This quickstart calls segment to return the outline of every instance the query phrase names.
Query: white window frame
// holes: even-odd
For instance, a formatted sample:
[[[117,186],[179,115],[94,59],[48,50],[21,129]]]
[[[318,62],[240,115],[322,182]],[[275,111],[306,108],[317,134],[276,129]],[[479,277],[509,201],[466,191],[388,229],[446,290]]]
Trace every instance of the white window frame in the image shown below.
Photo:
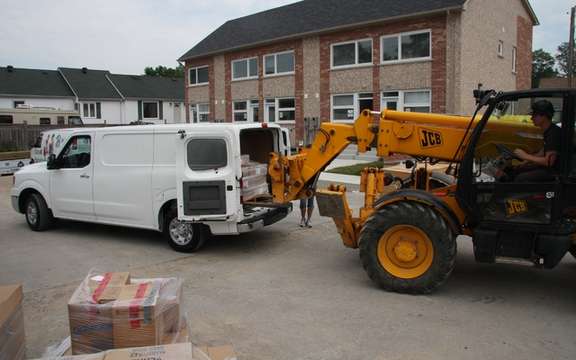
[[[512,49],[512,72],[513,74],[517,74],[517,48],[515,45]]]
[[[207,82],[199,83],[198,80],[198,70],[201,69],[206,68],[209,72],[209,67],[208,65],[204,65],[202,66],[192,67],[188,68],[188,81],[189,81],[188,85],[191,87],[197,86],[201,86],[208,85],[209,83],[209,79]],[[192,78],[191,80],[190,74],[191,70],[196,70],[196,77],[195,79],[196,83],[192,83]]]
[[[252,110],[251,101],[257,99],[250,99],[248,100],[234,100],[231,102],[232,110],[232,122],[245,123],[252,123],[253,112]],[[246,113],[246,121],[239,121],[235,120],[235,114],[237,114],[238,113]],[[235,103],[240,103],[243,102],[246,104],[246,109],[242,110],[237,110],[233,107]]]
[[[339,93],[337,94],[331,94],[330,101],[330,118],[332,122],[341,123],[349,123],[353,122],[357,117],[358,112],[359,114],[358,105],[358,93]],[[334,119],[334,110],[343,109],[348,109],[352,107],[354,112],[353,119],[349,120],[338,120]],[[334,104],[334,96],[353,96],[353,101],[352,106],[338,105],[336,107]]]
[[[209,103],[199,103],[197,104],[192,104],[191,103],[190,108],[192,123],[205,123],[211,121],[209,120],[210,108]],[[201,121],[200,119],[201,115],[206,115],[207,117],[206,121]],[[200,110],[203,105],[207,106],[207,111],[202,111]],[[194,112],[196,115],[196,121],[194,121]]]
[[[263,76],[265,77],[270,77],[286,75],[291,75],[295,73],[296,61],[295,54],[294,50],[286,50],[288,51],[284,51],[275,53],[266,54],[262,56]],[[280,55],[289,54],[290,52],[293,56],[293,67],[294,67],[292,71],[282,72],[278,72],[277,61],[277,56]],[[274,73],[270,74],[266,74],[266,58],[268,57],[274,57]]]
[[[244,58],[240,59],[232,60],[230,65],[231,67],[231,80],[234,81],[238,81],[254,79],[258,79],[258,68],[259,66],[258,61],[258,57],[250,57],[248,58]],[[239,62],[246,62],[247,70],[247,76],[245,77],[235,77],[234,70],[234,64]],[[256,67],[257,71],[255,76],[250,76],[250,68],[249,61],[253,59],[257,60],[256,61]]]
[[[504,58],[504,43],[501,39],[500,41],[499,39],[497,49],[497,53],[498,57],[503,58]]]
[[[160,111],[159,106],[160,106],[158,101],[142,101],[141,106],[142,119],[145,120],[159,120],[159,113]],[[144,111],[144,104],[154,103],[157,107],[157,116],[155,117],[146,117]]]
[[[296,98],[294,97],[282,97],[278,98],[275,98],[275,117],[276,121],[275,122],[279,124],[294,124],[296,119]],[[280,119],[279,115],[280,111],[294,111],[294,120],[280,120]],[[285,99],[292,99],[294,102],[294,107],[292,108],[284,108],[280,109],[280,100],[284,100]]]
[[[372,38],[364,38],[360,39],[330,44],[330,60],[331,70],[340,69],[352,68],[372,66],[373,64],[373,60],[374,46]],[[354,64],[340,65],[334,66],[334,47],[341,45],[347,45],[349,44],[355,44],[355,60]],[[367,63],[358,63],[358,42],[370,41],[371,45],[371,61]]]
[[[97,107],[96,102],[83,102],[82,105],[82,117],[88,119],[96,119],[97,117]],[[88,115],[85,114],[84,109],[84,105],[88,105]],[[91,109],[92,105],[93,106],[93,111],[94,109],[93,116],[89,115],[91,114]]]
[[[381,64],[387,64],[406,63],[415,62],[428,61],[432,60],[432,33],[431,29],[427,29],[423,30],[419,30],[388,35],[384,35],[380,37],[380,60]],[[402,59],[402,42],[401,40],[402,36],[423,34],[428,32],[429,36],[429,56],[423,57],[406,59]],[[384,50],[383,43],[385,39],[389,39],[392,38],[397,38],[398,54],[398,59],[392,60],[384,60]]]
[[[380,109],[384,110],[384,100],[391,100],[395,97],[384,97],[384,93],[394,92],[398,92],[397,103],[397,111],[405,111],[406,104],[404,100],[406,93],[423,92],[427,92],[431,95],[429,96],[430,102],[428,103],[419,103],[409,104],[409,107],[429,107],[430,113],[432,110],[432,93],[431,89],[412,89],[408,90],[385,90],[380,93]]]

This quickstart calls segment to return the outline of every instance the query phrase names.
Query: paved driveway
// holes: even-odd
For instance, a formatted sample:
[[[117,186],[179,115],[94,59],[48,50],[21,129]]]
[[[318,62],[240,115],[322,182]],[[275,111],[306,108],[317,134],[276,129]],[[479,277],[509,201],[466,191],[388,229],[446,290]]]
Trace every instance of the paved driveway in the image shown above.
[[[173,275],[185,278],[185,308],[190,319],[194,342],[204,344],[232,343],[242,359],[515,359],[576,359],[576,261],[567,256],[558,268],[550,271],[507,265],[483,265],[474,263],[469,239],[460,238],[457,266],[450,280],[435,294],[428,296],[408,296],[385,292],[375,288],[362,270],[356,251],[344,248],[331,221],[316,217],[313,229],[299,229],[296,211],[289,219],[260,231],[236,237],[216,237],[199,253],[187,255],[172,252],[154,232],[64,221],[49,232],[36,233],[29,230],[22,215],[14,213],[10,207],[8,193],[12,181],[10,177],[0,177],[0,283],[24,283],[25,297],[24,306],[29,357],[37,357],[49,346],[68,335],[66,303],[75,287],[91,267],[113,270],[130,270],[135,277]],[[360,197],[352,194],[352,204],[358,204]]]

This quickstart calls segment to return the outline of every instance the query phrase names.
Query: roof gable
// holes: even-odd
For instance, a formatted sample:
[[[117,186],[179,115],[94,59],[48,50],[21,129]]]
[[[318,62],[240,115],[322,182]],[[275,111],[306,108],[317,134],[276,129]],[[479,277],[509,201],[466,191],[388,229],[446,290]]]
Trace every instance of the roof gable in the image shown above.
[[[7,95],[34,96],[59,97],[74,97],[74,95],[58,71],[52,70],[28,69],[8,67],[0,67],[0,94]]]
[[[81,69],[65,68],[59,68],[59,70],[72,88],[79,99],[105,99],[120,100],[121,96],[116,90],[107,77],[110,73],[104,70]]]
[[[188,59],[271,41],[276,39],[294,37],[305,34],[317,33],[337,28],[431,12],[446,9],[461,7],[467,0],[320,0],[306,0],[229,21],[221,26],[180,57],[181,61]]]

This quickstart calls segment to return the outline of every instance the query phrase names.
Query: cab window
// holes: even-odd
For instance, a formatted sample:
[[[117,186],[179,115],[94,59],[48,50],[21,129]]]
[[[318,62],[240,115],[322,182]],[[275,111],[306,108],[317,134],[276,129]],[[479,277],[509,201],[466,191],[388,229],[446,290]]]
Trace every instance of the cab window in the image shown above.
[[[91,140],[90,136],[84,135],[79,136],[75,136],[71,138],[62,151],[59,157],[59,162],[60,168],[82,168],[90,164],[91,152]]]

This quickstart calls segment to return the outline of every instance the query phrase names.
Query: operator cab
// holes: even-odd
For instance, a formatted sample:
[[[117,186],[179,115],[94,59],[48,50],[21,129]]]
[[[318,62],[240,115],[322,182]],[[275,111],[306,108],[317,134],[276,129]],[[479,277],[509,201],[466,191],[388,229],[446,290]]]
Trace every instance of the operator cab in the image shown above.
[[[570,90],[527,90],[529,91],[493,94],[487,102],[487,109],[470,136],[469,143],[461,165],[458,188],[461,205],[467,210],[470,223],[474,225],[474,236],[475,254],[478,261],[492,262],[500,256],[531,261],[547,267],[554,267],[570,247],[571,241],[570,235],[576,231],[576,219],[568,214],[576,212],[576,167],[574,121],[574,107],[576,91]],[[520,181],[518,176],[506,176],[507,171],[524,167],[513,150],[521,149],[530,154],[543,154],[545,132],[531,121],[533,104],[545,100],[554,106],[554,114],[551,120],[557,135],[557,162],[548,169],[548,176]]]

